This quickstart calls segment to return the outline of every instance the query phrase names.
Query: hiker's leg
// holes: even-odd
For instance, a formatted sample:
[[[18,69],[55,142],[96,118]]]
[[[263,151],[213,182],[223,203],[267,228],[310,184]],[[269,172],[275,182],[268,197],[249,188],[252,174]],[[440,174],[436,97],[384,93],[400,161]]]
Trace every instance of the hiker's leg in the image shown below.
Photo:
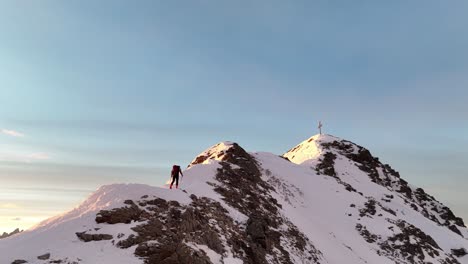
[[[176,188],[178,188],[178,186],[179,176],[174,177],[176,178]]]
[[[170,189],[172,189],[173,183],[174,185],[175,177],[174,178],[173,176],[172,181],[170,185]]]

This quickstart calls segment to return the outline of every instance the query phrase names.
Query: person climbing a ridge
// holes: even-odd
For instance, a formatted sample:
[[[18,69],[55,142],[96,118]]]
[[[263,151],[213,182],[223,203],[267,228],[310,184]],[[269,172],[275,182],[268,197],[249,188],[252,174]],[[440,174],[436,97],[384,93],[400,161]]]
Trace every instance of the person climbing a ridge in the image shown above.
[[[175,181],[176,183],[176,188],[178,188],[179,178],[179,172],[182,177],[183,177],[183,174],[181,169],[179,165],[173,165],[173,167],[171,173],[172,181],[170,185],[170,188],[171,190],[174,183]]]

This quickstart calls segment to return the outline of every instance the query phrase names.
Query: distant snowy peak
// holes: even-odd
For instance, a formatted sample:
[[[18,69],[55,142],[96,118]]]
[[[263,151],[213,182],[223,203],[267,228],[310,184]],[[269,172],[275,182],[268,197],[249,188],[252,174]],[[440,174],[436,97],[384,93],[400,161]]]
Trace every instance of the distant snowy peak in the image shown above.
[[[423,189],[410,185],[407,181],[400,177],[400,174],[389,165],[381,162],[378,158],[373,156],[369,150],[350,141],[329,135],[315,135],[299,144],[282,156],[294,163],[310,167],[316,170],[317,174],[331,176],[335,178],[349,190],[356,191],[360,193],[366,193],[366,189],[359,189],[356,184],[348,176],[350,171],[359,171],[368,177],[371,183],[381,186],[399,195],[410,208],[439,225],[446,227],[453,232],[463,237],[465,237],[461,230],[465,230],[465,225],[462,219],[456,216],[449,208],[438,201],[432,196],[426,193]]]
[[[336,141],[342,141],[342,139],[335,137],[331,135],[323,134],[317,134],[305,140],[293,148],[286,152],[283,156],[292,162],[298,164],[308,163],[309,162],[317,159],[324,151],[323,143],[330,143]]]
[[[223,161],[226,159],[226,155],[229,151],[230,149],[235,148],[239,148],[239,145],[236,143],[228,141],[223,141],[209,148],[201,153],[190,163],[188,167],[190,167],[197,164],[209,164],[213,161]]]

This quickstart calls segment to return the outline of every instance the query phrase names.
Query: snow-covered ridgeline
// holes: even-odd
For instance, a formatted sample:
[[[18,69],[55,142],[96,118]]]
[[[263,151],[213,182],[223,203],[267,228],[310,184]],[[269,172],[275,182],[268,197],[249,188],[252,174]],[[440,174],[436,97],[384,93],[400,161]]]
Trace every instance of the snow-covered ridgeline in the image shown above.
[[[179,249],[167,256],[167,261],[174,256],[180,260],[190,258],[213,263],[316,263],[432,263],[468,263],[468,257],[463,257],[463,248],[468,249],[467,229],[436,200],[400,178],[398,173],[374,157],[365,149],[351,142],[328,135],[316,135],[299,144],[281,157],[270,153],[248,153],[235,143],[222,141],[198,155],[184,172],[180,190],[169,190],[167,186],[155,187],[138,184],[115,184],[101,187],[76,208],[65,214],[52,218],[21,234],[0,241],[0,263],[10,263],[15,259],[23,259],[29,263],[44,264],[51,260],[61,260],[65,263],[163,263],[161,250],[170,250],[167,245],[173,243],[169,229],[176,237],[183,234]],[[50,252],[50,260],[40,260],[36,257]],[[462,235],[448,228],[455,225]],[[84,234],[81,238],[76,233]]]

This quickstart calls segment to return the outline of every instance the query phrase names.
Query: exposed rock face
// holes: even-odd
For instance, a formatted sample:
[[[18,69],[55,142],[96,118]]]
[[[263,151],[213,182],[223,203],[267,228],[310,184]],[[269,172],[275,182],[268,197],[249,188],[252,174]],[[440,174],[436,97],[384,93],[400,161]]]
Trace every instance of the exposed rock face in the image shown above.
[[[141,221],[148,221],[133,228],[137,235],[131,235],[127,238],[118,242],[117,247],[126,248],[137,245],[135,252],[136,255],[145,259],[145,263],[210,263],[206,253],[189,245],[205,245],[218,254],[223,254],[225,250],[219,234],[225,234],[226,236],[234,232],[240,232],[231,218],[227,215],[227,211],[218,203],[210,199],[192,196],[193,202],[187,206],[182,205],[175,201],[167,201],[159,198],[152,200],[142,200],[137,203],[148,213]],[[217,225],[213,225],[213,223],[221,223]]]
[[[335,166],[335,160],[338,156],[330,152],[326,152],[320,160],[315,169],[317,173],[317,174],[321,175],[321,174],[333,177],[340,184],[344,186],[347,191],[353,192],[357,192],[356,189],[349,184],[343,181],[338,177],[337,176],[334,166]]]
[[[367,215],[372,216],[374,216],[376,213],[376,201],[373,199],[369,199],[367,203],[366,201],[364,208],[360,209],[360,216],[363,217]]]
[[[460,248],[458,249],[453,249],[451,250],[453,255],[457,257],[462,257],[468,254],[467,250],[464,248]]]
[[[176,201],[169,201],[159,198],[125,202],[128,206],[107,211],[100,211],[96,218],[96,222],[112,224],[135,221],[143,223],[133,228],[137,235],[131,235],[117,242],[117,247],[126,248],[136,245],[135,255],[144,258],[146,263],[211,263],[206,251],[201,249],[205,247],[221,257],[230,256],[240,259],[245,263],[296,263],[290,256],[291,249],[302,256],[302,263],[319,263],[320,253],[300,231],[290,222],[279,214],[280,205],[268,192],[274,188],[260,178],[262,174],[255,159],[234,142],[229,148],[223,150],[222,154],[208,153],[222,160],[221,166],[216,175],[216,182],[210,183],[216,192],[221,194],[225,202],[248,217],[247,223],[241,223],[234,221],[227,211],[220,203],[209,198],[190,195],[192,202],[188,205],[182,205]],[[196,158],[192,165],[206,161],[206,156]]]
[[[76,233],[77,237],[84,242],[96,241],[109,240],[113,239],[113,236],[108,234],[88,234],[85,232],[78,232],[80,233]]]
[[[143,212],[133,203],[128,207],[117,208],[111,211],[100,211],[96,218],[96,222],[99,223],[106,223],[110,224],[123,223],[128,224],[132,222],[132,221],[136,221],[140,219],[140,217]],[[128,200],[125,204],[129,204]]]
[[[330,152],[326,152],[324,155],[323,159],[321,159],[321,161],[316,167],[316,171],[320,174],[324,174],[329,176],[336,177],[336,173],[334,167],[334,160],[336,159],[336,155]]]
[[[27,261],[23,260],[15,260],[10,264],[20,264],[29,263]]]
[[[380,246],[385,253],[383,254],[388,256],[395,260],[408,260],[409,263],[426,263],[425,259],[426,256],[435,257],[440,257],[440,263],[459,263],[456,259],[451,256],[444,253],[434,239],[418,228],[401,220],[396,222],[388,221],[400,229],[401,233],[395,235],[380,243]]]
[[[226,155],[229,151],[233,145],[235,148],[239,147],[237,143],[229,142],[220,142],[211,148],[205,151],[196,157],[189,165],[189,167],[194,166],[192,165],[202,164],[209,160],[215,160],[224,161],[227,159]]]
[[[457,227],[465,227],[463,220],[459,217],[456,217],[450,209],[439,202],[432,196],[428,194],[421,188],[413,189],[405,180],[401,179],[399,173],[393,169],[387,164],[383,164],[366,149],[351,142],[345,140],[322,143],[322,146],[330,151],[335,151],[355,162],[362,171],[366,172],[372,181],[387,188],[391,189],[397,193],[400,193],[405,200],[414,210],[419,212],[424,216],[440,225],[445,226],[452,231],[462,236],[462,234]],[[333,166],[334,155],[326,153],[323,160],[317,167],[319,172],[323,171],[323,173],[332,176],[334,171]]]
[[[356,229],[366,242],[377,245],[381,250],[376,253],[386,256],[397,263],[406,263],[423,264],[427,263],[426,258],[427,256],[438,259],[439,263],[448,264],[459,264],[459,262],[452,256],[442,251],[442,250],[432,237],[431,237],[418,228],[402,220],[396,221],[388,219],[389,229],[397,231],[396,234],[385,239],[378,235],[371,233],[366,227],[361,224],[356,224]]]
[[[50,257],[50,253],[46,253],[46,254],[41,255],[37,257],[37,259],[42,260],[48,260]]]
[[[281,206],[268,192],[275,189],[261,178],[262,174],[258,166],[257,161],[238,145],[235,144],[225,152],[223,157],[222,168],[218,169],[216,176],[218,183],[213,183],[216,191],[222,195],[227,203],[249,217],[246,233],[247,237],[246,242],[242,249],[248,254],[244,259],[244,263],[294,263],[285,247],[280,241],[283,236],[288,241],[294,241],[293,245],[287,245],[288,247],[302,253],[304,263],[318,263],[320,258],[320,253],[300,231],[288,220],[280,216],[278,212]],[[276,255],[276,260],[267,260],[266,255]],[[278,232],[282,225],[288,227],[282,232]]]
[[[1,236],[0,234],[0,239],[6,238],[14,235],[23,232],[23,230],[21,230],[17,228],[18,229],[16,229],[10,233],[4,232]]]

